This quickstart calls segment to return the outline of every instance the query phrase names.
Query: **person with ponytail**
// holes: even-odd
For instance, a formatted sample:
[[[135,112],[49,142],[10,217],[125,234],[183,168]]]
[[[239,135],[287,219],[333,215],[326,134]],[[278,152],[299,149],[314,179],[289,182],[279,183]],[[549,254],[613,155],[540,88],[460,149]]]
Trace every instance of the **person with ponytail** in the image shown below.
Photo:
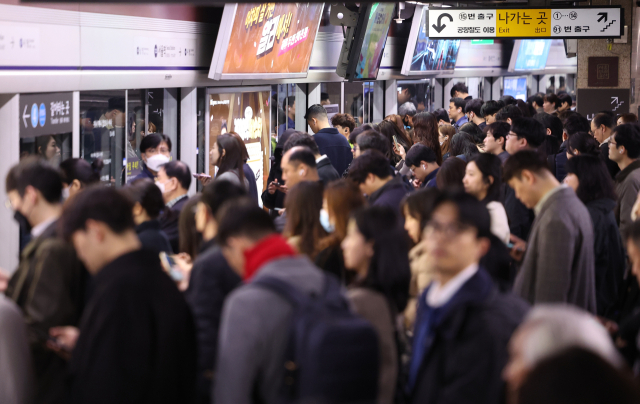
[[[85,160],[76,158],[71,158],[60,163],[59,169],[63,185],[62,196],[64,200],[71,198],[86,187],[92,184],[100,182],[101,171],[104,166],[102,159],[95,159],[91,164]]]

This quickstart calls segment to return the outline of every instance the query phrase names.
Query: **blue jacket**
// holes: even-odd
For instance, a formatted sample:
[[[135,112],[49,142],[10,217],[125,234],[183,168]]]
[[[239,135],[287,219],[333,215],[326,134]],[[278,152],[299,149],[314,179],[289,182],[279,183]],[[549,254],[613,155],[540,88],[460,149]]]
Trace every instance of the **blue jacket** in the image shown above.
[[[131,181],[148,178],[154,181],[155,181],[155,177],[149,170],[146,165],[147,164],[142,163],[142,171],[135,177],[131,180]]]
[[[414,339],[414,355],[411,361],[419,361],[412,365],[413,372],[409,377],[416,382],[409,389],[410,403],[463,403],[494,404],[502,401],[504,386],[501,373],[508,359],[507,345],[512,334],[523,319],[528,309],[527,303],[511,294],[503,294],[499,293],[490,276],[484,269],[480,268],[442,308],[436,319],[431,319],[428,329],[424,330],[424,322],[429,320],[429,311],[434,312],[426,304],[427,287],[419,298],[416,325],[416,335],[428,335],[422,340]],[[419,348],[416,344],[423,344]]]
[[[369,203],[373,206],[387,206],[392,208],[402,217],[400,210],[400,206],[402,199],[410,192],[401,177],[395,177],[378,190],[369,195]]]
[[[248,180],[249,186],[248,192],[250,197],[258,203],[257,183],[255,174],[249,165],[246,162],[243,166],[243,172],[246,179]]]
[[[353,158],[350,145],[345,137],[339,133],[337,129],[333,128],[326,128],[319,131],[314,135],[314,139],[319,149],[321,155],[327,155],[331,163],[340,176],[348,168]]]
[[[423,182],[422,187],[425,188],[437,188],[437,184],[436,179],[439,168],[437,168],[428,175],[427,176]]]

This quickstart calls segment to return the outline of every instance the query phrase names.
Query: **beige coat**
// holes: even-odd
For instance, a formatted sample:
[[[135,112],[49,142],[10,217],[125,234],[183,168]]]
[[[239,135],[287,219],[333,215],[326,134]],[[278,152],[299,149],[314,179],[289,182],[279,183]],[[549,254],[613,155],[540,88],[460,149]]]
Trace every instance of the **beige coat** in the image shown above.
[[[405,319],[405,326],[407,330],[412,330],[415,322],[417,307],[417,299],[432,280],[434,271],[432,265],[426,252],[426,246],[424,240],[412,248],[409,254],[411,272],[412,276],[410,286],[410,299],[404,313]]]

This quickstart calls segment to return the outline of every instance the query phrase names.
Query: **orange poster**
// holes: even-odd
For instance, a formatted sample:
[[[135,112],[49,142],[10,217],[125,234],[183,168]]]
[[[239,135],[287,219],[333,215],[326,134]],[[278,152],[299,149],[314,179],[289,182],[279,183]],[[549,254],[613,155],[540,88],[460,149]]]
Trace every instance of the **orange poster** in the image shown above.
[[[310,58],[321,17],[324,3],[267,3],[265,4],[238,4],[222,73],[226,74],[269,73],[306,73],[308,69]]]

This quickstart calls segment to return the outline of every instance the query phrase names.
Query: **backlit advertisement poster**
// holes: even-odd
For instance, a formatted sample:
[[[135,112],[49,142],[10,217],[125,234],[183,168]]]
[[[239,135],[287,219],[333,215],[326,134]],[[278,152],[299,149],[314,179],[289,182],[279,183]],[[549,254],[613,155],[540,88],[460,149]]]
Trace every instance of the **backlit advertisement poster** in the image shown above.
[[[426,25],[427,10],[424,9],[422,19],[411,64],[410,70],[422,72],[427,71],[437,71],[454,70],[461,42],[460,40],[433,40],[428,37],[428,31]]]
[[[355,74],[355,79],[376,79],[382,58],[390,24],[395,6],[395,3],[374,3],[371,7],[368,24],[367,25],[361,50],[358,57]]]
[[[515,70],[541,70],[545,68],[552,40],[541,40],[522,40],[520,44],[515,66]]]
[[[255,175],[259,195],[263,192],[264,182],[268,176],[268,156],[270,144],[269,130],[270,110],[270,91],[256,91],[254,92],[209,94],[209,101],[210,122],[209,129],[209,153],[214,146],[219,135],[231,132],[238,133],[243,140],[249,155],[248,163]],[[212,176],[215,171],[215,167],[210,167],[209,172]]]
[[[307,73],[312,50],[323,10],[323,3],[267,3],[263,4],[238,4],[227,50],[222,73],[227,74],[295,73]]]

